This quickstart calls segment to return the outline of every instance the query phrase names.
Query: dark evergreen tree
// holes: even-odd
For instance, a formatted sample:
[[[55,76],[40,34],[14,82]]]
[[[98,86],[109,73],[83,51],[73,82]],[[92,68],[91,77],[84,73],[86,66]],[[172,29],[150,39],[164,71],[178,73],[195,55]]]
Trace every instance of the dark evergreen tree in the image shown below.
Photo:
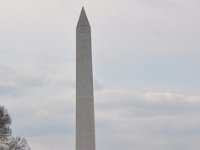
[[[10,130],[11,120],[10,115],[8,113],[6,109],[2,106],[0,106],[0,139],[8,138],[11,134],[11,128]]]

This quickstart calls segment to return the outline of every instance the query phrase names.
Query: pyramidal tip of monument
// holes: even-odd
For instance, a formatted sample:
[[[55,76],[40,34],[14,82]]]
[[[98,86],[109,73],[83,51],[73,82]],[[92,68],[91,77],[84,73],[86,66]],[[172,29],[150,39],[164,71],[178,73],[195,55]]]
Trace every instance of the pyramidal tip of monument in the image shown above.
[[[85,29],[86,28],[90,28],[90,24],[88,18],[86,14],[85,9],[83,6],[82,8],[78,22],[77,27],[78,28]]]

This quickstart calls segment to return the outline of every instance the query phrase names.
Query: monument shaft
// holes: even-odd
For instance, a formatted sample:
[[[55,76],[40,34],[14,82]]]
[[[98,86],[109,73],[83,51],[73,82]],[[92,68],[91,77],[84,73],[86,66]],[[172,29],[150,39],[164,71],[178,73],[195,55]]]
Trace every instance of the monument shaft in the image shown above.
[[[95,150],[95,131],[94,114],[93,81],[92,61],[91,40],[91,30],[90,25],[85,12],[84,8],[83,8],[80,16],[76,30],[76,150]]]

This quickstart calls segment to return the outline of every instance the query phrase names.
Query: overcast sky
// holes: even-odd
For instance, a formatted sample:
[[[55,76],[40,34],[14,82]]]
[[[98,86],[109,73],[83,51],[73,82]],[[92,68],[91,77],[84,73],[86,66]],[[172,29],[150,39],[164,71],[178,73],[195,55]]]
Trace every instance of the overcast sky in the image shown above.
[[[94,84],[95,88],[96,144],[97,150],[182,150],[196,150],[200,148],[200,71],[199,67],[200,61],[200,0],[126,0],[120,1],[110,0],[12,0],[0,0],[0,105],[5,105],[12,117],[13,123],[12,127],[14,135],[25,137],[33,150],[75,150],[75,29],[82,6],[84,5],[92,28]]]

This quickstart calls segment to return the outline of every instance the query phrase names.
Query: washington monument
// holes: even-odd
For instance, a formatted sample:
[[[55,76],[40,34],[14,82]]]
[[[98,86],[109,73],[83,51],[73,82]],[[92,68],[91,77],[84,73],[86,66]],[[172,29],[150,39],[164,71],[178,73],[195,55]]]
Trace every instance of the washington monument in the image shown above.
[[[95,150],[95,131],[94,110],[94,106],[93,85],[93,80],[92,61],[91,40],[91,30],[89,22],[85,12],[84,8],[82,8],[79,20],[77,25],[76,32],[76,150]]]

